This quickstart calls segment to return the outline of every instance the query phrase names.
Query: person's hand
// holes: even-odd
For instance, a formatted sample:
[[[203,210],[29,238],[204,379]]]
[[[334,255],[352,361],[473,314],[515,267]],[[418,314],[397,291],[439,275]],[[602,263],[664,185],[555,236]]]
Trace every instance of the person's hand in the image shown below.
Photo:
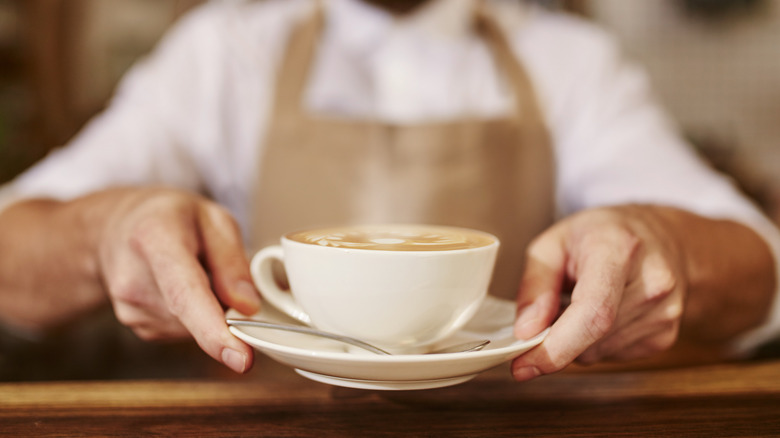
[[[605,360],[626,360],[646,357],[671,347],[677,339],[686,298],[686,268],[679,243],[652,208],[626,206],[585,211],[559,222],[543,233],[529,246],[527,263],[520,286],[515,334],[520,339],[531,338],[553,323],[549,334],[540,346],[513,361],[512,370],[515,379],[521,381],[560,370],[576,360],[587,363]],[[556,321],[562,296],[571,293],[570,303]]]
[[[117,318],[144,340],[161,340],[192,336],[206,353],[240,374],[251,368],[253,356],[251,348],[233,336],[229,331],[225,322],[223,307],[232,307],[248,315],[259,310],[260,298],[252,283],[238,227],[229,213],[217,204],[190,193],[167,189],[121,189],[101,193],[94,196],[113,199],[111,209],[102,209],[108,218],[95,236],[100,274],[110,297]]]

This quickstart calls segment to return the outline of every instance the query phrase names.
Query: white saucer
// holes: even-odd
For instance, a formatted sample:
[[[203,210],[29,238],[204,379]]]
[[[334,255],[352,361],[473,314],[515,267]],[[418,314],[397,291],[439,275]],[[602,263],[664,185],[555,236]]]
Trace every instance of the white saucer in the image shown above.
[[[492,342],[482,350],[477,352],[438,354],[419,354],[382,356],[353,349],[339,342],[296,333],[252,327],[230,327],[231,331],[238,337],[278,362],[291,366],[301,375],[316,381],[344,387],[378,390],[403,390],[436,388],[454,385],[470,380],[479,373],[516,357],[542,342],[549,329],[529,340],[518,340],[513,337],[512,330],[515,314],[514,302],[488,297],[473,318],[463,329],[433,348],[442,347],[470,340],[488,339]],[[270,322],[295,323],[268,305],[251,318]],[[238,312],[229,309],[227,317],[242,317]]]
[[[295,369],[297,373],[312,380],[332,385],[352,388],[378,390],[407,390],[430,389],[451,386],[468,381],[474,378],[477,374],[458,377],[432,380],[405,381],[364,380],[336,377]]]

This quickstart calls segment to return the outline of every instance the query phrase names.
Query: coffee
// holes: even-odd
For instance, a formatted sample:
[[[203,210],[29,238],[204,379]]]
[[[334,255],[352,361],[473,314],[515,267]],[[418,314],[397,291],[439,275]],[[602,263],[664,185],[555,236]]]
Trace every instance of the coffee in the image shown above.
[[[296,232],[286,235],[289,240],[315,245],[355,249],[397,251],[439,251],[472,249],[490,245],[495,241],[493,237],[487,234],[472,230],[452,227],[413,225],[368,225],[366,226],[349,226]]]

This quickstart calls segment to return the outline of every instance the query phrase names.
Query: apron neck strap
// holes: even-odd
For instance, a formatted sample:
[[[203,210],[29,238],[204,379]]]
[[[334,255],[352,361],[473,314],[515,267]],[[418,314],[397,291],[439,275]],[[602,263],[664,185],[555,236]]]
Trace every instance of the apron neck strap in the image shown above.
[[[303,17],[302,21],[293,27],[288,38],[287,47],[285,54],[277,72],[275,106],[275,115],[300,114],[303,104],[303,95],[309,78],[309,74],[315,55],[319,39],[325,24],[324,7],[321,1],[316,1],[313,13],[309,16]]]
[[[292,29],[288,40],[286,52],[277,74],[277,86],[274,111],[277,115],[293,114],[299,116],[304,116],[303,106],[304,96],[320,36],[326,23],[323,1],[316,1],[313,13]],[[503,31],[487,9],[484,1],[476,1],[474,9],[474,29],[485,41],[494,56],[499,71],[505,74],[514,95],[516,110],[512,118],[524,119],[525,123],[542,121],[536,109],[536,102],[531,81],[525,70],[518,61]],[[518,117],[520,112],[523,112],[523,117]]]
[[[523,124],[534,123],[543,123],[543,119],[539,111],[533,85],[525,69],[519,61],[504,31],[488,10],[485,1],[478,1],[474,13],[476,31],[486,42],[493,55],[499,71],[505,75],[511,88],[515,101],[515,110],[513,116]]]

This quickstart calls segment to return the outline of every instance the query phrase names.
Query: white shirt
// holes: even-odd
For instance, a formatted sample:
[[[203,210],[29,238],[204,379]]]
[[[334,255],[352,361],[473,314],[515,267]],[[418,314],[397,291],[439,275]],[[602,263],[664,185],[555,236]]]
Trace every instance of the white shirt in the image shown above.
[[[43,196],[67,200],[112,185],[167,184],[206,193],[229,209],[247,231],[249,198],[270,116],[276,70],[292,27],[310,14],[315,0],[224,0],[210,2],[180,21],[151,55],[134,67],[121,84],[108,110],[88,124],[68,146],[55,152],[0,191],[0,207],[22,198]],[[780,260],[780,233],[760,211],[734,189],[729,180],[712,172],[684,143],[653,100],[644,74],[621,58],[617,44],[601,30],[576,18],[552,14],[511,0],[493,0],[489,7],[505,30],[512,48],[530,75],[553,138],[557,169],[556,203],[560,216],[588,207],[628,203],[659,203],[683,208],[705,216],[734,219],[754,228],[769,242],[776,260]],[[384,11],[355,0],[325,0],[327,22],[302,104],[310,111],[411,124],[463,116],[494,117],[514,107],[484,43],[470,32],[472,0],[439,0],[400,20]],[[775,300],[772,320],[745,340],[745,348],[780,335],[780,300]]]

